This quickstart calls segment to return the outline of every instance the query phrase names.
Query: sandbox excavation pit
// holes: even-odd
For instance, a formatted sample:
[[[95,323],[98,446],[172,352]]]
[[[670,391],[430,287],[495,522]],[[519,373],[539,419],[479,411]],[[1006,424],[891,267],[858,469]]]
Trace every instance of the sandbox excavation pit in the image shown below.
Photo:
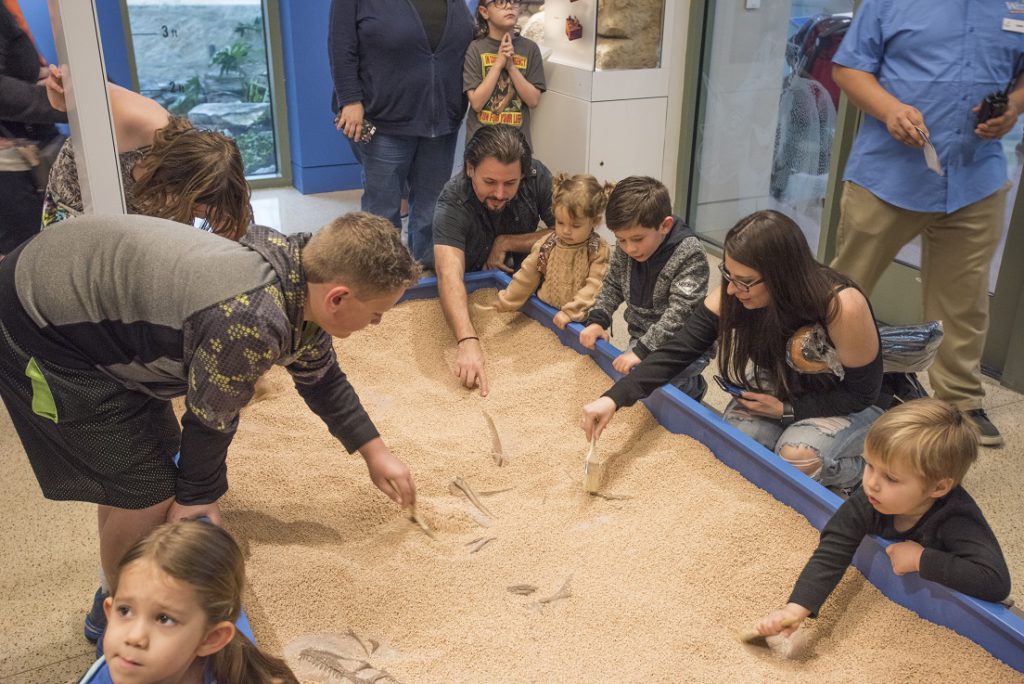
[[[258,643],[274,652],[285,651],[303,681],[493,682],[498,681],[1022,681],[1023,677],[956,633],[925,621],[887,599],[855,570],[849,571],[817,620],[807,622],[799,638],[768,651],[740,646],[735,632],[784,601],[819,537],[808,521],[718,461],[705,447],[688,437],[670,434],[640,405],[620,412],[599,443],[609,462],[603,486],[595,497],[582,492],[582,464],[588,445],[579,427],[580,409],[611,383],[590,359],[560,345],[552,333],[524,315],[474,311],[475,324],[488,354],[489,397],[462,389],[452,371],[455,351],[437,299],[402,302],[377,326],[336,344],[340,362],[386,442],[411,467],[418,490],[418,510],[436,534],[432,540],[372,486],[359,456],[348,456],[297,395],[285,371],[276,368],[269,376],[271,392],[244,412],[229,460],[231,488],[222,503],[226,522],[247,553],[250,588],[245,601]],[[495,291],[481,289],[470,301],[489,302]]]

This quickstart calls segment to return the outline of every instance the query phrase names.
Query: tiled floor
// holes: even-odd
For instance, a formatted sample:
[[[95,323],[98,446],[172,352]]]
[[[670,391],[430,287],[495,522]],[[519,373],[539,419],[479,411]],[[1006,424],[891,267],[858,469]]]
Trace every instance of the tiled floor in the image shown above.
[[[76,681],[93,660],[93,648],[81,635],[82,619],[97,583],[95,507],[86,504],[45,501],[6,414],[0,411],[0,453],[3,459],[5,484],[0,502],[0,552],[4,571],[0,576],[0,682],[7,684],[47,684]],[[988,381],[990,415],[1008,438],[1003,449],[985,449],[965,483],[986,512],[1007,553],[1012,576],[1024,582],[1024,525],[1019,524],[1024,508],[1021,497],[1021,455],[1024,450],[1024,397]],[[257,221],[290,232],[314,230],[338,215],[358,208],[358,193],[342,192],[304,197],[292,189],[260,190],[253,195]],[[728,399],[712,382],[706,402],[721,410]],[[616,327],[620,334],[626,328],[621,322]],[[714,371],[710,368],[705,374],[708,380]],[[258,639],[260,626],[253,625]]]

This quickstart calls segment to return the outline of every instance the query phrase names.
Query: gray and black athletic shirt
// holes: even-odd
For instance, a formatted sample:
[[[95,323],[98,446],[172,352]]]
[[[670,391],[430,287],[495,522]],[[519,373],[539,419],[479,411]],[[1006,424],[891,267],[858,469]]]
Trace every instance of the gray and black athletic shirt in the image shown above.
[[[227,491],[225,457],[242,409],[252,396],[256,380],[275,363],[287,368],[300,395],[350,453],[379,435],[338,364],[330,335],[304,319],[306,288],[300,253],[310,234],[286,235],[255,225],[239,243],[152,216],[85,216],[70,219],[45,231],[0,262],[0,319],[18,345],[48,362],[69,368],[99,371],[123,383],[126,389],[164,399],[186,396],[176,499],[183,504],[210,503]]]

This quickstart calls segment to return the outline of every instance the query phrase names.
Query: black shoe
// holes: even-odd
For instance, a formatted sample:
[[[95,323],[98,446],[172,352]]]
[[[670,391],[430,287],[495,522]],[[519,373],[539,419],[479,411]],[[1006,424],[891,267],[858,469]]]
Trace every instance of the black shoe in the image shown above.
[[[966,411],[967,416],[975,423],[979,430],[981,438],[981,444],[985,446],[1002,446],[1004,443],[1004,439],[997,427],[989,419],[984,409],[975,409]]]

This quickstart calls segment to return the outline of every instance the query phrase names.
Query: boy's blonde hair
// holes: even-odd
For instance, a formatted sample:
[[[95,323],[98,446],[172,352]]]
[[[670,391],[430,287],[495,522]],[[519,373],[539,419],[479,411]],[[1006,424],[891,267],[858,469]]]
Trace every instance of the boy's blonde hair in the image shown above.
[[[552,186],[552,206],[564,208],[572,220],[584,219],[598,224],[604,212],[615,185],[607,182],[602,185],[593,175],[585,174],[570,175],[562,173],[553,179]]]
[[[308,283],[330,283],[343,282],[353,288],[361,296],[374,296],[406,288],[418,279],[421,269],[406,247],[402,244],[398,230],[385,218],[364,212],[351,212],[336,219],[322,228],[309,240],[302,252],[302,263]]]
[[[639,226],[650,229],[657,229],[666,218],[672,214],[671,200],[667,188],[659,180],[646,176],[630,176],[620,181],[611,193],[605,213],[606,224],[611,231]]]
[[[884,466],[896,462],[907,465],[928,486],[950,477],[955,485],[960,483],[977,457],[980,440],[978,430],[971,419],[960,410],[945,401],[930,398],[909,401],[890,409],[874,422],[865,439],[865,451]]]

